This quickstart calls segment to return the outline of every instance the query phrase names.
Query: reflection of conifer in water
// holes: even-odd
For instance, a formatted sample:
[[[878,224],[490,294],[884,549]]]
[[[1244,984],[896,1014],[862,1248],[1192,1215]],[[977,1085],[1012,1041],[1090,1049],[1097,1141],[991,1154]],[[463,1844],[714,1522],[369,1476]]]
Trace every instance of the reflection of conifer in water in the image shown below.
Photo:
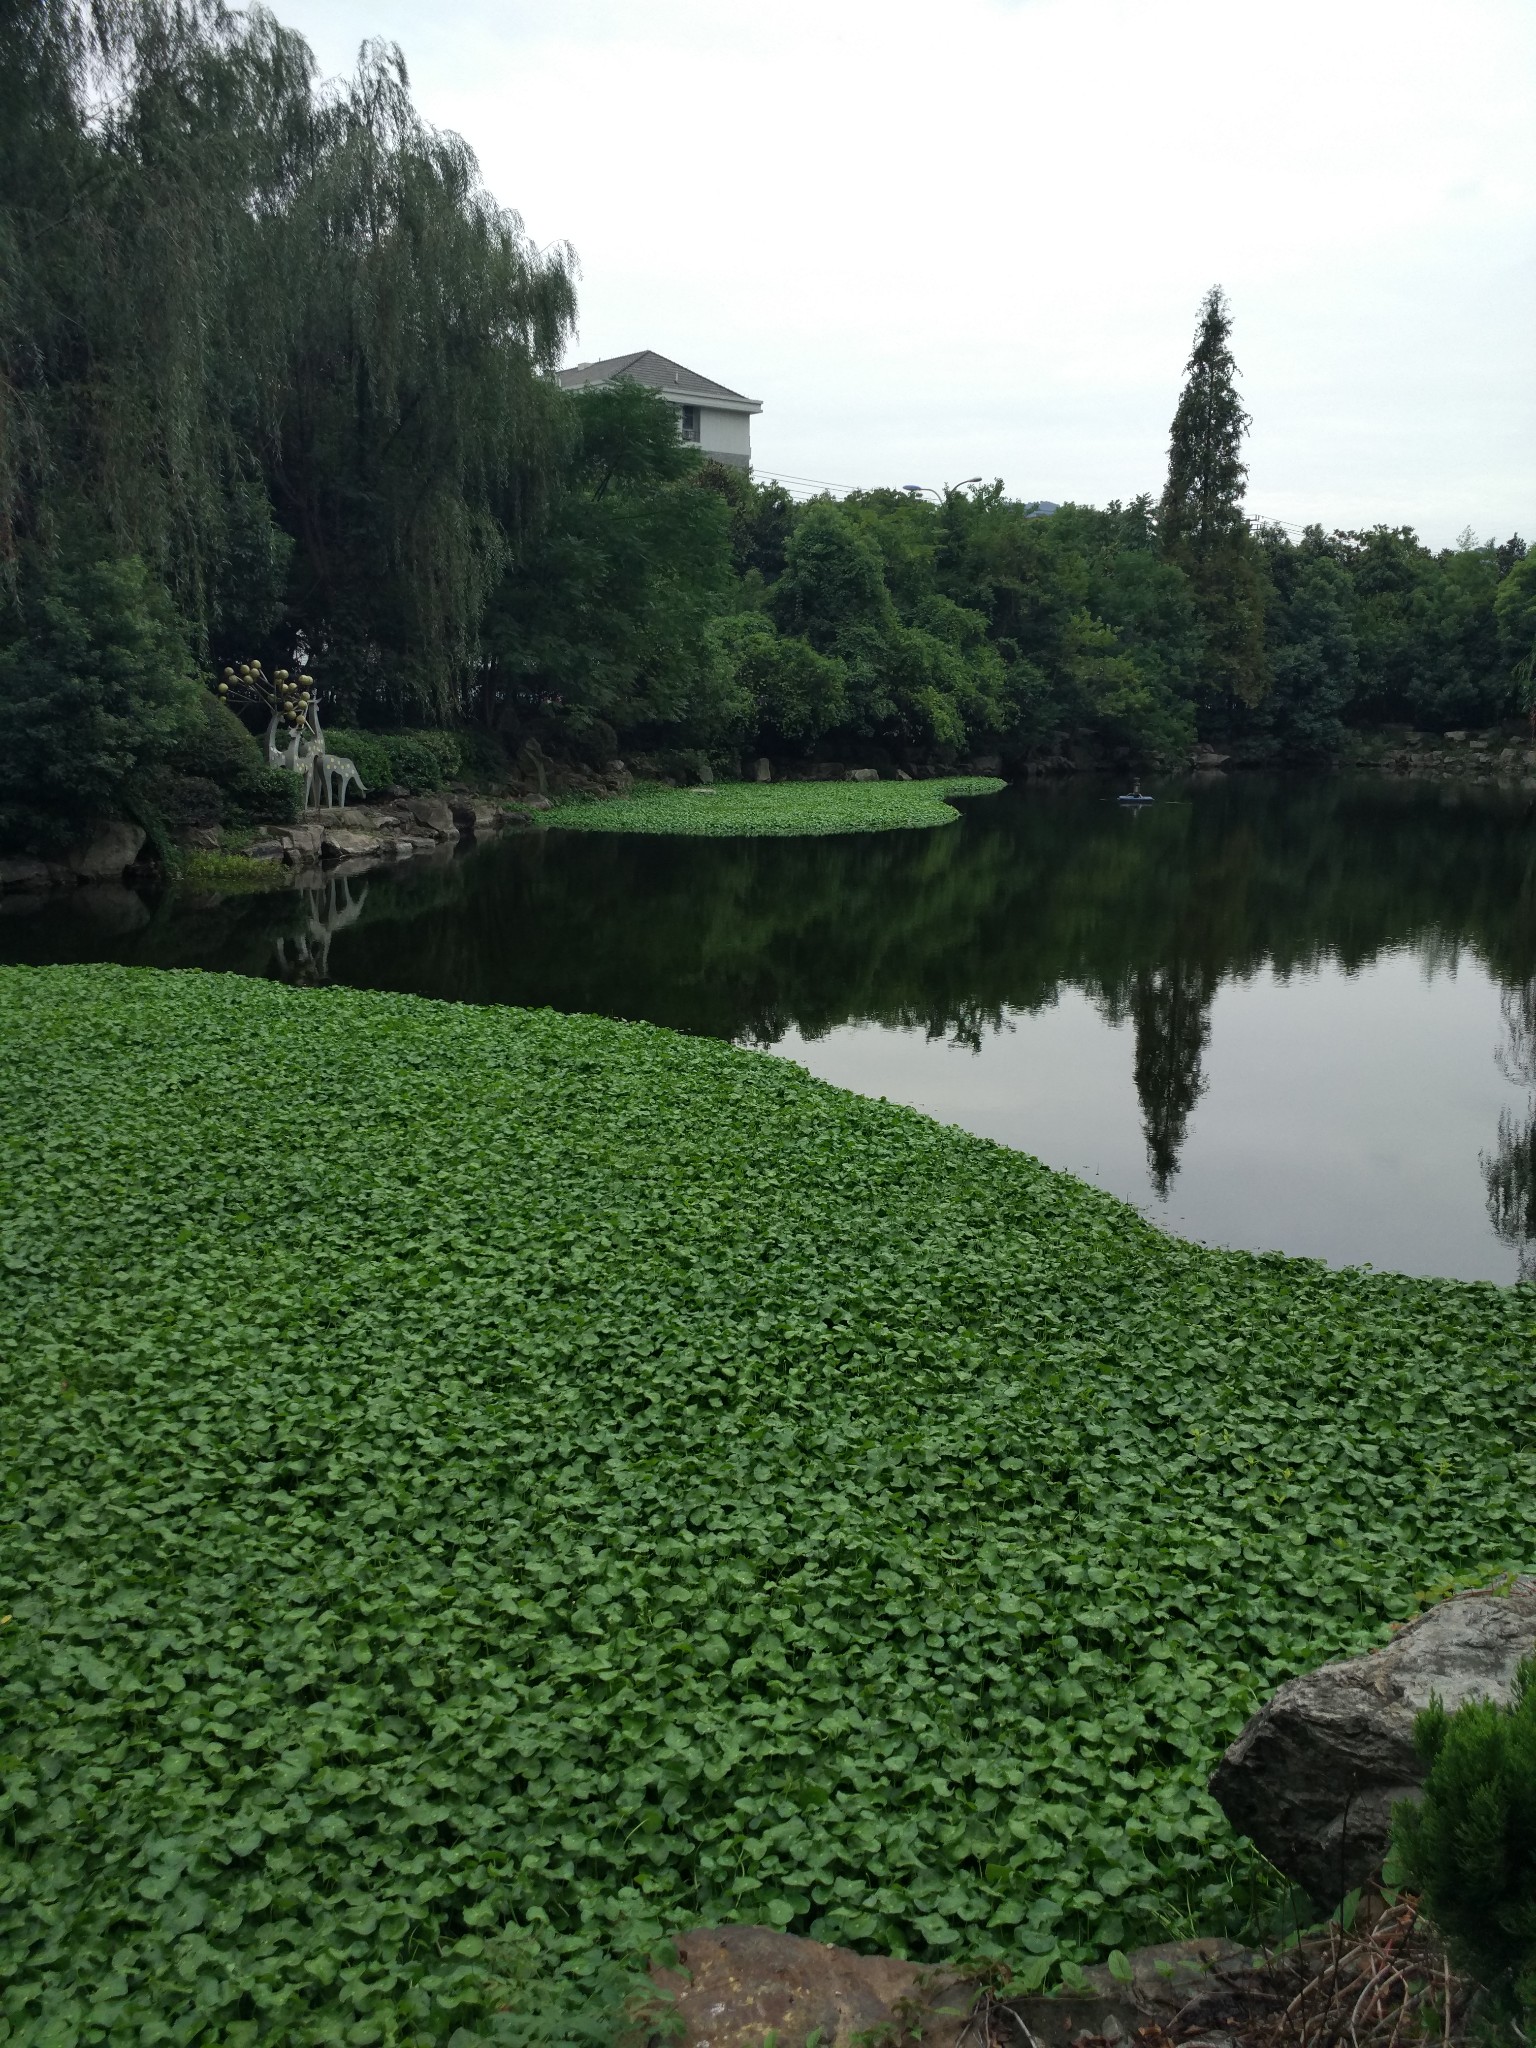
[[[1501,998],[1501,1010],[1509,1042],[1495,1052],[1495,1061],[1501,1072],[1511,1081],[1536,1089],[1536,979],[1521,986],[1506,989]]]
[[[1209,1006],[1213,992],[1213,978],[1203,969],[1176,962],[1172,966],[1137,970],[1133,981],[1130,1006],[1136,1034],[1134,1079],[1142,1109],[1150,1175],[1158,1198],[1165,1199],[1177,1171],[1190,1113],[1205,1088],[1200,1062],[1210,1034]]]
[[[1479,1155],[1487,1192],[1488,1213],[1498,1237],[1518,1250],[1520,1280],[1536,1282],[1536,1096],[1533,1092],[1523,1118],[1507,1110],[1500,1115],[1495,1153]],[[1501,1002],[1509,1043],[1495,1054],[1497,1064],[1508,1079],[1536,1089],[1536,982],[1505,992]]]
[[[1518,1118],[1506,1109],[1500,1116],[1495,1154],[1482,1154],[1480,1160],[1487,1189],[1488,1214],[1499,1237],[1518,1249],[1519,1273],[1521,1281],[1536,1281],[1536,1100],[1532,1100],[1527,1116]]]

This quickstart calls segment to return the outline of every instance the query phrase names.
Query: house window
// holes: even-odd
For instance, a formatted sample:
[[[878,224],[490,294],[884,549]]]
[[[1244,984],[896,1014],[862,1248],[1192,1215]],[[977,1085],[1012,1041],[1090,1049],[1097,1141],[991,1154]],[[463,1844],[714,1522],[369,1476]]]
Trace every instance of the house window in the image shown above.
[[[698,443],[701,438],[700,426],[701,418],[701,407],[684,404],[681,409],[681,419],[680,434],[682,440],[686,442]]]

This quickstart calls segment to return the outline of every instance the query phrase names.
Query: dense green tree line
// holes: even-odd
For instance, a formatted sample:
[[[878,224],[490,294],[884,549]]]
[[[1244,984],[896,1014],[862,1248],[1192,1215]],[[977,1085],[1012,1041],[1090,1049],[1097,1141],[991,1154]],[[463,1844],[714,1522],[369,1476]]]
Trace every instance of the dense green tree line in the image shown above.
[[[19,824],[120,805],[171,819],[211,798],[253,814],[285,799],[198,677],[236,658],[313,668],[336,720],[357,726],[468,725],[592,753],[670,749],[905,759],[995,750],[1016,763],[1082,744],[1136,761],[1175,758],[1200,735],[1276,758],[1326,758],[1358,723],[1485,724],[1513,714],[1532,694],[1536,572],[1519,540],[1432,552],[1407,528],[1299,536],[1249,521],[1230,316],[1218,291],[1202,307],[1161,498],[1039,515],[995,484],[928,503],[889,489],[794,505],[782,489],[706,463],[680,445],[665,402],[634,386],[565,394],[551,376],[575,328],[574,262],[566,249],[539,251],[483,188],[469,150],[419,119],[398,52],[368,45],[350,82],[323,86],[305,43],[265,13],[196,0],[40,0],[0,11],[0,803]]]

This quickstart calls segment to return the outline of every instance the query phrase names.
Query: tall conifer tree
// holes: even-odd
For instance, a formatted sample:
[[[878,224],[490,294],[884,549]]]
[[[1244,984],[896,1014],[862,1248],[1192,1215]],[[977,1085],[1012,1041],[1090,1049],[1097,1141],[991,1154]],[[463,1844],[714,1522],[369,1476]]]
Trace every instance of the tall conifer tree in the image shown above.
[[[1265,690],[1263,570],[1241,505],[1247,474],[1241,447],[1251,420],[1236,392],[1237,369],[1230,347],[1231,313],[1220,286],[1213,286],[1205,297],[1184,388],[1171,426],[1168,476],[1159,511],[1159,528],[1164,554],[1186,571],[1193,585],[1205,633],[1202,677],[1208,702],[1256,702]]]

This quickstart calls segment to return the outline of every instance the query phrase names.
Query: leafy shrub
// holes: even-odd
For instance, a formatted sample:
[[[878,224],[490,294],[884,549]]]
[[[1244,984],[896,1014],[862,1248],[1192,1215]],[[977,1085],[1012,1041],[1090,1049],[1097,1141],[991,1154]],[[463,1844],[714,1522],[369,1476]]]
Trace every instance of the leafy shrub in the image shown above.
[[[239,794],[239,800],[233,815],[249,822],[284,823],[296,819],[300,811],[303,794],[303,780],[301,776],[283,768],[263,764]]]
[[[137,557],[118,557],[84,538],[46,559],[29,548],[19,563],[15,590],[0,612],[0,802],[73,816],[131,813],[140,780],[197,727],[203,693],[192,672],[183,627],[165,592]]]
[[[459,734],[433,729],[381,732],[339,728],[326,731],[327,747],[352,758],[369,792],[389,786],[402,786],[414,794],[438,790],[459,775],[462,757]]]
[[[383,735],[361,730],[335,728],[327,730],[326,741],[328,748],[352,759],[367,791],[372,794],[394,783],[396,779],[392,771],[390,754]]]
[[[1483,1983],[1501,2003],[1517,2005],[1536,2021],[1536,1660],[1522,1665],[1511,1708],[1474,1700],[1448,1716],[1438,1702],[1417,1719],[1414,1742],[1428,1771],[1422,1804],[1400,1804],[1395,1817],[1395,1844],[1406,1881],[1422,1891],[1429,1914],[1445,1936],[1459,1966]]]
[[[260,744],[232,709],[207,690],[202,691],[196,719],[168,757],[167,768],[175,774],[212,781],[221,792],[221,819],[227,823],[284,822],[296,815],[301,789],[300,779],[287,770],[266,765]]]
[[[163,834],[188,826],[235,825],[290,822],[298,815],[303,793],[302,779],[291,771],[266,765],[258,742],[226,704],[204,690],[185,731],[163,760],[147,767],[133,784],[132,807],[166,849]]]
[[[141,782],[140,789],[144,805],[152,809],[160,823],[171,828],[218,825],[224,817],[223,793],[217,783],[203,776],[178,774],[167,771],[151,771]]]
[[[393,780],[414,790],[438,789],[458,775],[461,757],[457,735],[439,730],[421,730],[383,735]]]
[[[87,968],[0,970],[0,1177],[7,1189],[0,1337],[5,1829],[0,1835],[0,2016],[12,2040],[434,2041],[494,2034],[497,1976],[587,1983],[623,1928],[750,1920],[926,1959],[997,1954],[1036,1984],[1063,1960],[1241,1920],[1263,1872],[1204,1790],[1214,1757],[1284,1674],[1373,1643],[1421,1585],[1527,1548],[1536,1471],[1531,1292],[1330,1269],[1175,1241],[1091,1187],[916,1113],[817,1084],[790,1063],[639,1025],[210,975]],[[504,1929],[538,1948],[528,1966],[495,1961]]]
[[[638,789],[628,798],[599,801],[578,799],[557,805],[546,820],[551,827],[590,831],[728,837],[799,837],[928,827],[956,822],[960,815],[944,798],[993,794],[1005,786],[1000,780],[953,776],[919,783],[724,783],[697,789]]]

